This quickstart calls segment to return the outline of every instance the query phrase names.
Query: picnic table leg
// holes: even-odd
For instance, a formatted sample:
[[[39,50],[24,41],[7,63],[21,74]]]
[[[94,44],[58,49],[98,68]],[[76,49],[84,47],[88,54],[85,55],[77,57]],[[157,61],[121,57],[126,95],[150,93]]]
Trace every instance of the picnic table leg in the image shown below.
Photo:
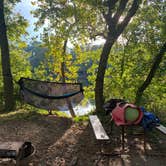
[[[112,117],[111,119],[111,126],[110,124],[111,134],[113,132],[113,128],[114,124]]]
[[[144,128],[144,134],[143,132],[144,136],[144,151],[146,154],[146,130]]]
[[[122,134],[122,151],[124,151],[124,126],[122,126],[121,130],[122,128],[121,136]]]
[[[20,166],[20,159],[18,157],[16,160],[16,166]]]

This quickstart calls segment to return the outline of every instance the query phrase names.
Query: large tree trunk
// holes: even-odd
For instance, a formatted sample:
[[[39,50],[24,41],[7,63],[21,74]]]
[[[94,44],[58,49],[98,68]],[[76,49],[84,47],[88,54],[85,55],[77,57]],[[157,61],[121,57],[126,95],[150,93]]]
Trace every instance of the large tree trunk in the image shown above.
[[[65,83],[66,82],[65,75],[65,60],[66,50],[67,44],[67,40],[64,41],[63,52],[63,56],[62,54],[63,58],[63,62],[61,63],[61,67],[62,81],[63,82]],[[76,116],[73,108],[71,103],[70,99],[66,98],[66,100],[70,113],[72,117],[75,117]]]
[[[104,98],[103,94],[104,78],[105,73],[108,59],[111,49],[114,43],[117,39],[122,33],[138,9],[139,5],[142,1],[140,0],[133,0],[133,2],[126,15],[123,20],[124,21],[119,22],[120,19],[127,6],[127,2],[128,4],[129,0],[119,0],[119,6],[118,5],[116,13],[114,10],[116,8],[116,4],[118,1],[118,0],[110,0],[107,4],[108,9],[109,9],[107,13],[103,12],[103,15],[108,26],[108,32],[106,41],[103,48],[102,52],[100,56],[100,60],[98,68],[96,81],[95,88],[95,97],[96,111],[101,111],[103,110]]]
[[[8,111],[9,111],[13,109],[15,105],[13,93],[13,81],[11,72],[10,61],[9,48],[7,36],[7,32],[6,27],[4,15],[4,1],[2,0],[0,0],[0,39],[1,55],[2,59],[1,57],[3,79],[4,87],[4,92],[5,110]]]
[[[157,70],[158,69],[164,55],[166,51],[166,43],[164,43],[164,44],[161,48],[159,52],[156,56],[154,60],[154,62],[150,71],[146,79],[143,83],[138,89],[136,93],[136,97],[135,102],[138,106],[140,104],[143,93],[145,90],[150,84]]]
[[[95,99],[96,107],[96,111],[99,111],[103,110],[104,98],[103,93],[104,81],[104,77],[107,65],[107,63],[110,51],[114,43],[114,41],[112,38],[112,42],[108,37],[104,45],[100,58],[98,69],[96,80],[95,89]]]

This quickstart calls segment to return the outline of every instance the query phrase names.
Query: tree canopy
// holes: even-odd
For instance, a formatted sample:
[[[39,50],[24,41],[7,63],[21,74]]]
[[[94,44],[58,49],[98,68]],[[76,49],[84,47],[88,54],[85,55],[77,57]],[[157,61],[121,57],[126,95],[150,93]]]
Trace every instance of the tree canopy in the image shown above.
[[[1,53],[1,66],[0,71],[3,75],[0,85],[0,92],[2,95],[1,105],[4,105],[5,99],[5,94],[12,94],[18,96],[18,87],[13,80],[17,81],[21,77],[31,77],[35,79],[63,82],[82,82],[85,90],[85,98],[93,103],[96,107],[96,111],[102,111],[104,102],[111,98],[122,98],[135,103],[139,105],[144,104],[153,109],[154,105],[163,109],[166,101],[165,91],[166,87],[165,77],[166,65],[165,52],[166,28],[165,14],[166,2],[161,0],[107,0],[40,0],[31,2],[35,6],[35,10],[31,12],[36,21],[36,27],[34,31],[38,31],[42,28],[39,41],[35,40],[30,40],[25,36],[28,36],[27,28],[31,24],[19,13],[15,12],[14,8],[21,0],[8,0],[4,2],[4,9],[0,11],[4,16],[4,20],[6,28],[6,38],[8,42],[9,53]],[[99,40],[103,38],[105,42],[98,45],[93,45],[93,41]],[[15,88],[8,93],[4,88],[5,86]],[[3,36],[3,28],[1,25],[1,36]],[[1,43],[1,51],[4,43],[4,39]],[[11,79],[7,81],[8,73]],[[8,61],[2,58],[7,57]],[[9,86],[7,82],[12,82]],[[8,64],[3,63],[8,62]]]

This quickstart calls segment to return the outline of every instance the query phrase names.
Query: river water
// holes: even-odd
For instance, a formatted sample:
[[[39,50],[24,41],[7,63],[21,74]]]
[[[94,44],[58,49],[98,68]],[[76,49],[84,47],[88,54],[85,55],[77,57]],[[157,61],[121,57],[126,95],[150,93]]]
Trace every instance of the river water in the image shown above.
[[[87,104],[83,106],[84,105],[78,105],[73,108],[76,115],[77,116],[82,116],[87,114],[93,111],[94,111],[95,107],[94,105],[89,102],[87,102]],[[70,114],[69,110],[64,110],[66,111],[62,111],[64,112],[68,115],[70,116]]]

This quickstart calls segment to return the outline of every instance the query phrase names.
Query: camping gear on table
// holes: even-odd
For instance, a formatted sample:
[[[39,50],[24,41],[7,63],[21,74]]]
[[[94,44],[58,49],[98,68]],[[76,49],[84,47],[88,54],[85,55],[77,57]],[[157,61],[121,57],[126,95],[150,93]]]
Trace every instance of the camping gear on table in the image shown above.
[[[140,108],[136,106],[133,104],[126,103],[126,104],[117,103],[116,107],[112,110],[112,118],[117,126],[122,125],[126,125],[139,124],[143,116],[143,113]]]
[[[131,125],[135,125],[139,124],[143,116],[143,113],[140,108],[134,105],[135,104],[130,104],[124,101],[118,103],[119,99],[112,99],[110,100],[112,104],[111,106],[110,104],[110,109],[106,109],[108,108],[108,104],[105,105],[106,111],[109,110],[110,114],[112,118],[112,122],[115,121],[114,122],[117,126],[121,126],[121,132],[122,146],[122,150],[124,150],[125,138],[124,140],[125,134],[125,132],[124,127],[127,126]],[[146,142],[145,139],[145,135],[144,138],[144,149],[145,151],[145,146]],[[113,123],[112,123],[111,124],[111,130],[112,132],[112,127]]]
[[[157,116],[150,112],[146,111],[144,107],[140,107],[142,112],[143,112],[143,117],[140,123],[141,126],[146,130],[151,130],[157,126],[161,125],[160,124],[160,120]]]
[[[107,101],[106,102],[103,106],[104,110],[106,111],[106,115],[107,115],[112,112],[112,110],[116,107],[117,103],[127,103],[125,100],[121,99],[111,99]]]
[[[144,150],[146,150],[146,131],[148,130],[152,130],[150,129],[155,128],[161,132],[161,133],[166,134],[166,127],[160,124],[160,122],[159,118],[152,113],[147,111],[142,107],[137,107],[136,105],[132,104],[130,104],[121,99],[111,99],[105,103],[104,106],[103,106],[106,112],[106,114],[110,113],[111,117],[112,117],[111,122],[115,121],[114,122],[117,126],[121,126],[121,136],[122,146],[122,150],[124,150],[125,139],[125,127],[131,126],[134,125],[138,125],[142,127],[143,127],[144,145]],[[111,130],[112,132],[113,123],[111,123]]]

